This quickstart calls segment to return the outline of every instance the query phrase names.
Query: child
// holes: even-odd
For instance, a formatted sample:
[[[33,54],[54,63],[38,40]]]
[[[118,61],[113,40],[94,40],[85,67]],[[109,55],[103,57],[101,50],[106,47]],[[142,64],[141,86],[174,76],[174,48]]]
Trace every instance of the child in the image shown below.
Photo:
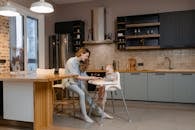
[[[115,82],[117,81],[117,74],[114,70],[113,66],[110,64],[109,63],[106,67],[106,75],[104,79],[106,80],[104,81],[108,81]],[[106,102],[107,94],[105,90],[108,89],[106,88],[110,86],[106,85],[104,86],[99,86],[98,89],[98,102],[100,102],[103,109],[104,111],[104,106]]]

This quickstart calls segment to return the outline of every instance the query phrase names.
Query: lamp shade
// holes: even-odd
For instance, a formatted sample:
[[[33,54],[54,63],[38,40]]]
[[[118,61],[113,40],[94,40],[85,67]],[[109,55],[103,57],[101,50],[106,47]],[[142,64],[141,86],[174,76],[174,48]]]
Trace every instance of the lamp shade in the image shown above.
[[[5,16],[11,17],[18,16],[20,15],[14,7],[10,6],[10,4],[8,3],[4,6],[0,7],[0,15]]]
[[[30,8],[31,11],[38,13],[50,13],[54,11],[54,10],[53,6],[49,3],[44,1],[45,0],[41,0],[41,1],[33,3],[32,4]]]

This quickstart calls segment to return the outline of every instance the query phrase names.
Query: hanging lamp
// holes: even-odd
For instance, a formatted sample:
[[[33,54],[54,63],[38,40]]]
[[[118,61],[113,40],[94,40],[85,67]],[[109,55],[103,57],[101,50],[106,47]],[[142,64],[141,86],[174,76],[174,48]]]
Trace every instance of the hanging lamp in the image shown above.
[[[8,1],[7,0],[6,5],[0,7],[0,15],[5,16],[12,17],[21,15],[17,12],[16,8],[13,7],[13,5],[12,7]]]
[[[30,9],[32,11],[38,13],[50,13],[54,12],[54,8],[53,7],[50,3],[46,2],[44,1],[46,0],[41,0],[38,2],[32,3]]]

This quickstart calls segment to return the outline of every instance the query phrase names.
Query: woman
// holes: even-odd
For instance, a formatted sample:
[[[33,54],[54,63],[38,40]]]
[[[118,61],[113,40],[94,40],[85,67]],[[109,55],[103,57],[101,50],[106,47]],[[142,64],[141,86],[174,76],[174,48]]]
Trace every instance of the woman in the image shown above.
[[[78,77],[73,79],[74,78],[68,79],[66,79],[65,82],[66,87],[79,95],[79,96],[81,111],[84,117],[84,120],[87,122],[91,123],[95,122],[87,115],[85,101],[86,99],[88,102],[92,107],[95,110],[99,113],[101,114],[105,114],[103,116],[107,118],[110,118],[110,116],[102,111],[92,100],[88,93],[87,92],[85,88],[85,86],[83,82],[84,81],[96,79],[98,79],[98,77],[90,76],[89,77],[86,73],[82,72],[82,68],[81,64],[83,63],[87,63],[88,60],[90,55],[90,51],[86,48],[82,48],[76,52],[76,56],[75,57],[71,57],[66,63],[65,72],[65,74],[73,74],[78,75]],[[86,67],[85,65],[84,67]]]

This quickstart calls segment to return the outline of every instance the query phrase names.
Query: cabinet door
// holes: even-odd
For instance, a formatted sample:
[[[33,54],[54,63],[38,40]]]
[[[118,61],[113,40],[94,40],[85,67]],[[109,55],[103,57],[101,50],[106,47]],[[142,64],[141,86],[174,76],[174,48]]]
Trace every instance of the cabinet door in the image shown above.
[[[195,36],[194,38],[195,30],[195,11],[180,11],[176,12],[172,12],[164,13],[160,14],[160,46],[163,48],[182,48],[195,47]]]
[[[148,100],[151,101],[157,101],[172,102],[173,100],[173,84],[172,77],[173,79],[173,74],[169,73],[148,73]]]
[[[125,98],[129,100],[147,100],[147,73],[126,73],[125,78]]]
[[[181,73],[177,73],[179,74],[175,74],[174,79],[174,100],[175,102],[190,103],[195,103],[195,85],[194,87],[195,79],[195,74]]]
[[[66,22],[56,22],[55,25],[55,33],[57,34],[61,34],[72,33],[73,31],[73,27],[72,29],[73,23],[74,22],[69,21],[71,22],[68,21]]]

